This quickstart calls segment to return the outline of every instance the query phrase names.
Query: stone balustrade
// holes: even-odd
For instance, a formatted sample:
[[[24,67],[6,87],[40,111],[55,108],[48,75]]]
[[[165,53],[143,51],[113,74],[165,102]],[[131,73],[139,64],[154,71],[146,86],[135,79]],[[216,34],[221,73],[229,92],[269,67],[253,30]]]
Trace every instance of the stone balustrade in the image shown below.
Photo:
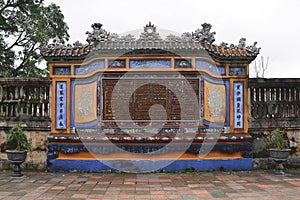
[[[268,156],[265,144],[265,136],[271,131],[277,128],[285,129],[287,132],[290,139],[290,143],[293,150],[294,155],[300,156],[300,79],[276,78],[271,79],[249,79],[248,83],[249,101],[249,131],[253,137],[253,142],[254,156],[259,157]]]
[[[33,149],[28,153],[27,160],[25,163],[25,168],[45,169],[46,165],[46,150],[47,137],[50,133],[51,129],[50,105],[51,101],[51,95],[50,91],[51,85],[51,80],[47,78],[0,78],[0,145],[1,149],[0,156],[0,169],[9,167],[8,163],[6,160],[6,155],[5,150],[7,147],[5,143],[7,134],[12,126],[17,123],[21,126],[27,135]]]

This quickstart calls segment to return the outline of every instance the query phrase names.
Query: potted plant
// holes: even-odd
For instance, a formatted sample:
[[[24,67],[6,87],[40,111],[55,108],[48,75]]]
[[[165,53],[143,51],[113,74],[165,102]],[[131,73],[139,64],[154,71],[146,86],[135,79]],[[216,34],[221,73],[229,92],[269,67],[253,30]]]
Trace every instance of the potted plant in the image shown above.
[[[290,154],[289,141],[289,140],[285,131],[278,128],[272,131],[271,131],[269,136],[267,145],[269,149],[270,156],[276,163],[276,168],[275,173],[278,174],[283,175],[284,173],[283,168],[284,170],[283,163],[285,161],[286,161]]]
[[[11,144],[10,146],[14,147],[11,149],[6,150],[7,156],[9,161],[14,165],[12,177],[18,177],[23,176],[20,165],[24,162],[27,156],[27,151],[31,149],[31,146],[26,135],[20,126],[16,124],[10,129],[6,142],[7,144]]]

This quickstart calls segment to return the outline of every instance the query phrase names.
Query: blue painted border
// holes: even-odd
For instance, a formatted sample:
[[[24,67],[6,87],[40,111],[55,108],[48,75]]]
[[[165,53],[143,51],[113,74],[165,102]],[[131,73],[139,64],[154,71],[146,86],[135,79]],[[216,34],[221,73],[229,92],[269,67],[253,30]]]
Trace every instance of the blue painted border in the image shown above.
[[[98,81],[99,76],[96,74],[90,78],[84,79],[72,79],[71,82],[71,112],[70,114],[71,118],[70,122],[71,124],[71,128],[76,127],[80,128],[83,127],[92,127],[97,125],[99,120],[99,119],[96,120],[92,122],[83,124],[77,124],[76,125],[74,116],[75,108],[74,110],[75,105],[75,101],[74,103],[75,97],[75,85],[78,84],[84,84],[91,83],[95,81]],[[98,106],[98,101],[97,103],[97,108]],[[97,93],[98,95],[98,92]]]
[[[253,158],[239,158],[241,159],[207,160],[177,160],[173,162],[167,166],[157,171],[168,172],[184,172],[189,169],[193,169],[195,171],[200,171],[233,170],[239,171],[242,170],[253,170]],[[47,170],[50,172],[64,172],[68,171],[89,172],[118,172],[117,170],[107,166],[102,162],[97,160],[49,160],[48,163]],[[140,169],[146,169],[152,166],[162,165],[157,163],[165,163],[171,161],[159,160],[133,160],[129,162],[132,164],[129,169],[132,169],[133,165]],[[122,161],[118,160],[113,161],[105,161],[105,163],[109,162],[110,166],[121,166],[124,168]]]

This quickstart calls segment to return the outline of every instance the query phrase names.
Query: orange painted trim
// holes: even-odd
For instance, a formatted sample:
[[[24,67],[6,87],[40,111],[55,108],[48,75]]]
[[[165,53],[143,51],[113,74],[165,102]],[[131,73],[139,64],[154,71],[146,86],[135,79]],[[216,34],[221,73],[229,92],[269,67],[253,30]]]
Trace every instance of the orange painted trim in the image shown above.
[[[49,62],[49,77],[52,78],[53,76],[53,64],[50,64]]]
[[[195,70],[196,68],[196,59],[195,58],[191,58],[192,60],[191,59],[192,64],[191,62],[192,66],[192,69]]]
[[[172,70],[176,70],[175,67],[175,58],[173,56],[171,59],[171,68]]]
[[[55,64],[49,64],[49,72],[50,78],[55,78],[53,77],[62,78],[68,78],[74,74],[72,72],[73,64],[67,63],[57,63]],[[54,70],[52,69],[56,67],[70,67],[71,71],[71,74],[69,75],[54,75],[53,72]]]
[[[249,107],[249,102],[250,100],[248,98],[248,79],[244,80],[244,132],[248,132],[248,126],[249,112],[248,105]]]
[[[88,152],[81,152],[69,154],[65,154],[61,152],[59,152],[58,157],[55,159],[60,160],[174,160],[175,157],[177,160],[203,160],[226,159],[232,159],[243,158],[242,156],[242,152],[238,152],[230,154],[231,153],[226,153],[218,151],[212,151],[207,154],[196,154],[187,152],[183,154],[180,152],[169,153],[163,154],[140,154],[128,152],[120,152],[108,154],[95,154]],[[177,158],[179,154],[180,155],[182,155],[178,158]]]
[[[127,56],[114,57],[110,56],[99,56],[83,62],[70,62],[56,63],[58,62],[49,63],[50,66],[51,64],[50,71],[50,77],[65,78],[87,78],[92,76],[99,72],[120,72],[137,71],[135,72],[144,71],[179,71],[198,72],[203,72],[207,74],[212,77],[218,78],[223,77],[223,78],[226,76],[217,76],[205,70],[200,70],[195,67],[195,61],[196,59],[200,59],[214,63],[216,64],[214,65],[219,65],[222,63],[214,61],[210,58],[205,57],[201,57],[181,56],[183,57],[177,56],[131,56],[133,57]],[[144,69],[130,69],[129,63],[130,59],[171,59],[171,68],[167,69],[166,68]],[[99,69],[91,73],[84,75],[75,75],[74,72],[74,67],[80,65],[85,65],[94,62],[95,60],[99,60],[100,59],[104,59],[105,64],[105,68],[103,69]],[[108,69],[108,60],[111,59],[125,59],[126,61],[126,69]],[[175,59],[191,59],[192,61],[192,68],[186,69],[179,68],[175,68]],[[70,66],[71,68],[71,75],[53,75],[53,67],[57,67],[55,66]]]
[[[71,75],[72,77],[75,73],[75,65],[73,63],[71,66]]]
[[[230,110],[229,108],[230,112],[230,132],[233,133],[234,131],[234,112],[233,114],[234,110],[234,94],[233,81],[234,80],[230,79]],[[227,69],[229,70],[229,68]],[[229,73],[229,71],[227,72]]]
[[[52,94],[51,97],[52,106],[51,109],[51,117],[52,115],[51,119],[52,117],[51,128],[52,132],[55,132],[55,125],[56,121],[55,119],[56,111],[55,107],[56,109],[56,92],[55,94],[56,88],[56,83],[53,79],[52,81],[51,94]],[[50,71],[51,73],[51,70]]]
[[[71,126],[70,128],[71,124],[71,81],[69,78],[67,81],[67,133],[70,133],[71,131]]]
[[[126,56],[126,70],[129,70],[129,64],[130,66],[129,60],[128,56],[127,58]]]

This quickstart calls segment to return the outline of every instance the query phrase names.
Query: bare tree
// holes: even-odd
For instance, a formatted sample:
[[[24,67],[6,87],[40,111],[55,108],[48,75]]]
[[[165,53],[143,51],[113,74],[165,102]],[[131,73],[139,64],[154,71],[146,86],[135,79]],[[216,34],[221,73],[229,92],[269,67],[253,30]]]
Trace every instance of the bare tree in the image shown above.
[[[265,78],[265,75],[269,66],[269,57],[268,57],[265,59],[262,55],[259,59],[254,61],[253,69],[255,74],[255,77],[258,78]]]

